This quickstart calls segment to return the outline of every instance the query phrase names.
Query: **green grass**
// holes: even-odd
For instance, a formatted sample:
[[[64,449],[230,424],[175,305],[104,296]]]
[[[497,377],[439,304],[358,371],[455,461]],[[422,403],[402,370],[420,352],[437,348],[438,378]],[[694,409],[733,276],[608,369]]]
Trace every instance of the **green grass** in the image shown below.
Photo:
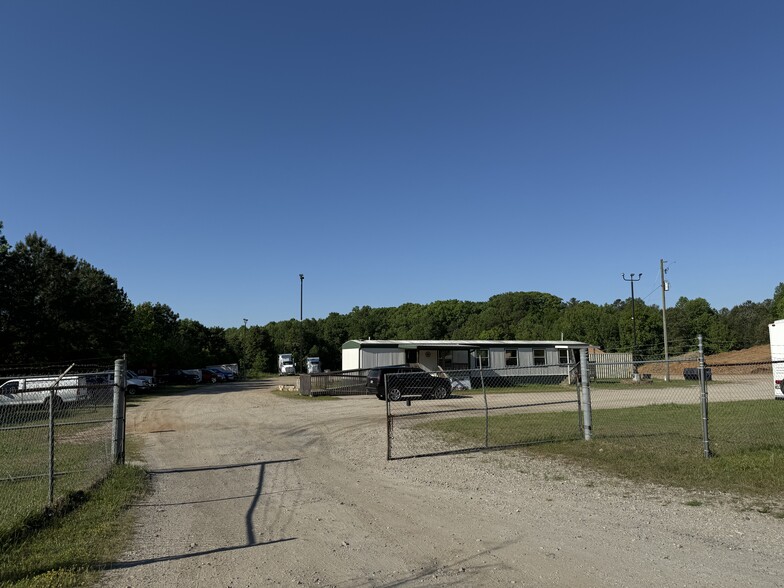
[[[6,415],[6,426],[13,424],[17,429],[0,431],[0,536],[14,528],[27,518],[41,511],[48,503],[48,475],[49,465],[48,418],[43,411],[20,411]],[[99,406],[95,408],[66,411],[58,416],[55,429],[55,469],[56,475],[54,485],[55,499],[91,486],[111,467],[111,422],[66,425],[65,423],[83,420],[109,421],[111,417],[111,407]]]
[[[650,482],[692,489],[720,491],[780,501],[784,495],[784,403],[764,400],[710,404],[709,419],[711,446],[714,456],[709,459],[703,457],[701,414],[698,405],[662,405],[593,411],[593,441],[584,442],[578,428],[575,412],[498,415],[490,417],[490,446],[527,445],[525,451],[559,457],[575,464],[641,482]],[[422,426],[465,445],[484,446],[485,425],[482,417],[434,421]]]
[[[94,581],[99,570],[115,560],[129,540],[132,532],[131,515],[128,507],[147,491],[148,481],[145,472],[139,468],[118,465],[102,483],[87,491],[71,494],[54,509],[43,514],[29,517],[22,523],[0,535],[0,586],[12,588],[81,586]]]
[[[627,390],[636,391],[641,390],[679,388],[697,388],[700,384],[694,381],[678,380],[672,380],[668,382],[658,379],[645,380],[639,383],[634,383],[629,380],[614,379],[593,381],[590,387],[599,389],[620,390]],[[533,383],[529,384],[519,384],[502,387],[486,387],[487,394],[539,393],[544,392],[562,392],[566,394],[577,394],[576,384],[550,384]],[[482,388],[454,392],[458,394],[482,395]],[[723,382],[711,382],[711,385],[719,384]]]

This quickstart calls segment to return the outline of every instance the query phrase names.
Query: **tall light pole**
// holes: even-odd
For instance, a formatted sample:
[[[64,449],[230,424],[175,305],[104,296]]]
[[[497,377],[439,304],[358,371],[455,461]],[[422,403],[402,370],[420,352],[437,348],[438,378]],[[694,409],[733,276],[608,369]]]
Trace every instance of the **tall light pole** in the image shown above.
[[[299,365],[304,365],[304,359],[305,355],[304,348],[304,332],[302,323],[303,317],[303,296],[304,278],[304,274],[300,273],[299,275],[300,281],[300,334],[299,355],[298,359],[300,363]]]
[[[243,320],[244,324],[244,328],[247,328],[247,325],[248,319],[246,318],[241,319]]]
[[[303,319],[303,296],[304,278],[304,274],[299,274],[300,282],[301,282],[300,295],[300,323]]]
[[[633,336],[633,349],[632,354],[633,372],[633,376],[636,381],[637,377],[637,366],[635,361],[637,340],[636,333],[635,308],[634,283],[640,280],[643,274],[638,274],[636,279],[634,273],[630,273],[630,278],[626,278],[625,273],[621,275],[625,281],[630,282],[631,286],[632,312]]]

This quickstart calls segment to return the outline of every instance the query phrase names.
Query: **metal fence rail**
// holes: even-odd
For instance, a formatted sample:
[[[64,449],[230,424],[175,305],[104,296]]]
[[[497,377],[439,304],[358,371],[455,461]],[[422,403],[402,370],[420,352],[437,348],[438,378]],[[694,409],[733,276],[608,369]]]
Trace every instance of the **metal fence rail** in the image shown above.
[[[361,369],[313,374],[306,374],[300,375],[300,394],[314,396],[330,395],[334,396],[353,395],[363,395],[368,394],[366,387],[368,369]]]
[[[46,375],[42,368],[37,375],[30,370],[22,376],[5,373],[0,380],[0,491],[0,538],[17,528],[29,517],[41,512],[73,492],[87,489],[105,476],[120,454],[123,444],[118,442],[117,435],[125,432],[115,408],[118,388],[105,375],[108,369],[100,365],[89,372],[72,370],[65,375]]]
[[[773,371],[781,362],[723,363],[704,357],[701,337],[696,350],[679,358],[639,357],[624,359],[619,354],[595,355],[585,367],[572,366],[569,376],[552,376],[549,381],[515,368],[508,370],[467,370],[455,372],[394,374],[386,375],[388,459],[507,446],[581,439],[626,439],[633,448],[656,443],[677,455],[692,453],[707,457],[761,449],[784,447],[784,402],[775,400]],[[444,399],[437,392],[439,379],[449,382],[450,394]]]
[[[478,369],[441,372],[419,372],[386,375],[385,382],[387,397],[388,459],[577,439],[583,435],[579,391],[569,375],[577,366],[562,370],[564,374],[543,376],[541,366],[529,369],[519,367],[493,370]]]

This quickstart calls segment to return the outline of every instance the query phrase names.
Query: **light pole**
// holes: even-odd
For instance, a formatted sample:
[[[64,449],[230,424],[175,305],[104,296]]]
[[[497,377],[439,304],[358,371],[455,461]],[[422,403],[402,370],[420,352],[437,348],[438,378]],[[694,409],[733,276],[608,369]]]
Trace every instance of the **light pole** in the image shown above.
[[[638,274],[636,279],[634,273],[630,273],[630,278],[626,278],[625,273],[621,275],[625,281],[630,282],[631,286],[632,313],[633,335],[633,349],[632,353],[633,375],[633,379],[637,380],[637,366],[635,360],[637,340],[636,333],[635,308],[634,283],[640,280],[643,274]]]
[[[304,274],[299,274],[300,282],[301,282],[300,295],[300,323],[303,319],[303,296],[304,278]]]
[[[244,324],[244,328],[247,328],[247,325],[248,319],[246,318],[241,319],[243,320]]]
[[[299,358],[300,366],[304,365],[304,358],[305,354],[304,349],[304,331],[302,322],[303,318],[303,296],[304,278],[304,274],[300,273],[299,275],[300,281],[300,333]]]

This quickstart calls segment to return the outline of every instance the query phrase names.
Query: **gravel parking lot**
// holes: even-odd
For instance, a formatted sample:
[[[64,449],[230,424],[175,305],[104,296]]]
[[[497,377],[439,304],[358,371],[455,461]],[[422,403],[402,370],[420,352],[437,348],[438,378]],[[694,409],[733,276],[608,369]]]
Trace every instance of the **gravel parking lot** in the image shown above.
[[[515,451],[476,453],[386,462],[385,404],[372,397],[342,398],[333,402],[282,398],[270,392],[282,379],[264,382],[225,384],[171,397],[160,396],[128,409],[128,433],[144,440],[144,460],[153,477],[154,492],[137,506],[138,526],[134,544],[102,581],[104,586],[405,586],[410,585],[541,586],[784,586],[784,521],[756,511],[729,496],[635,485]]]

